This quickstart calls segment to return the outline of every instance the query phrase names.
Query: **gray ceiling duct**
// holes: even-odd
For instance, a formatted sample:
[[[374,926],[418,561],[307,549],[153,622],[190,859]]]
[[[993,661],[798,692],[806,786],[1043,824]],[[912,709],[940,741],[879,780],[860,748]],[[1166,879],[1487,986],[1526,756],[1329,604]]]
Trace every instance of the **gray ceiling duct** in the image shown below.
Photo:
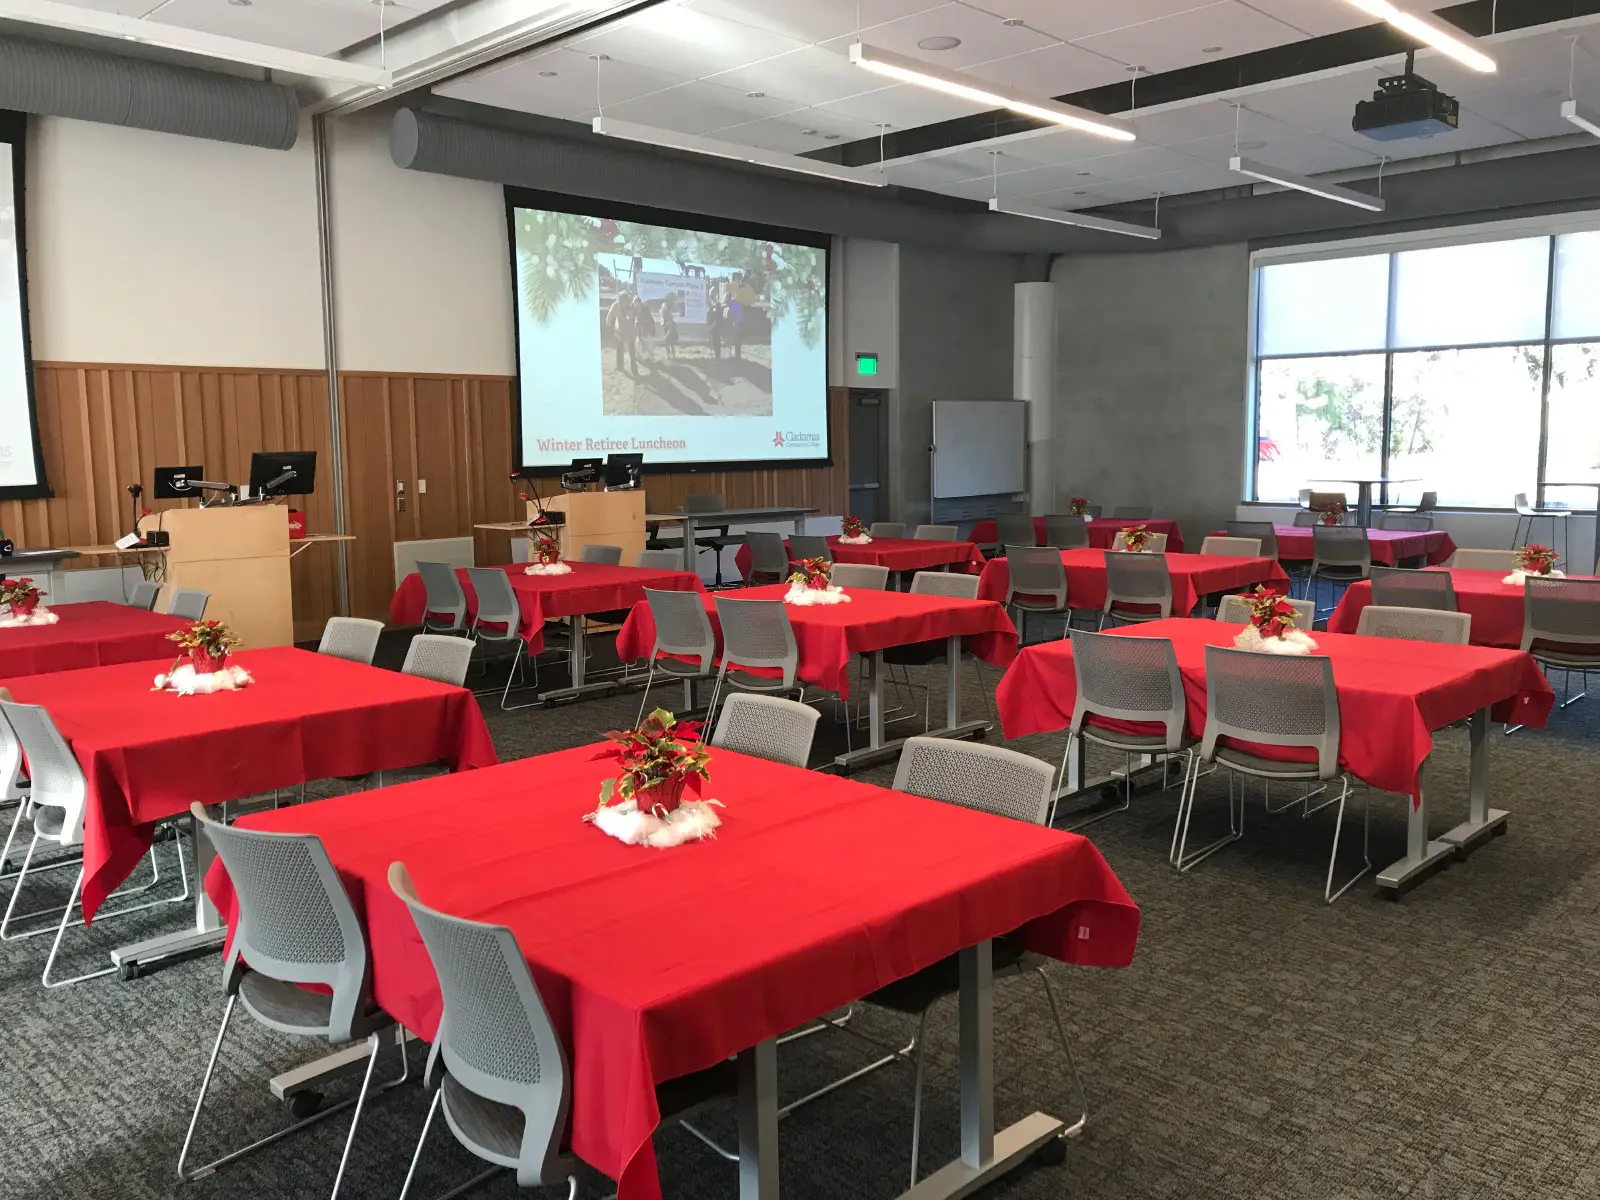
[[[294,146],[300,112],[295,94],[289,87],[206,71],[25,38],[0,36],[0,108],[144,129],[281,150]]]

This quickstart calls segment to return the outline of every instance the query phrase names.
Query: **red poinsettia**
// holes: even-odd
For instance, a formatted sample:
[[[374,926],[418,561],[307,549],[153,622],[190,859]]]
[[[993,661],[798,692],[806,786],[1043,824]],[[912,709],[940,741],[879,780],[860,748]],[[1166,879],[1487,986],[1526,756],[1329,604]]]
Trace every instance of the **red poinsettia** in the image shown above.
[[[1262,638],[1272,637],[1281,639],[1289,632],[1295,629],[1299,614],[1283,594],[1270,590],[1264,585],[1259,585],[1251,592],[1245,593],[1243,597],[1251,612],[1251,622]]]
[[[817,589],[830,587],[832,563],[827,558],[814,557],[794,562],[795,571],[788,578],[789,583]]]
[[[8,605],[13,614],[20,617],[31,614],[37,606],[41,595],[40,590],[31,577],[0,580],[0,604]]]
[[[1069,508],[1070,515],[1087,516],[1090,506],[1087,497],[1076,496],[1071,498]]]
[[[211,619],[197,621],[185,628],[168,634],[167,639],[176,643],[183,652],[174,662],[173,669],[187,656],[197,673],[211,673],[225,666],[230,652],[241,644],[241,639],[222,620]]]
[[[846,516],[842,522],[842,531],[845,537],[856,538],[867,536],[867,526],[861,518],[854,516]]]
[[[1347,511],[1346,501],[1342,498],[1337,498],[1327,503],[1322,509],[1321,523],[1330,526],[1338,525]]]
[[[1515,564],[1518,569],[1528,574],[1548,575],[1560,557],[1555,549],[1531,542],[1515,551]]]
[[[1153,531],[1146,526],[1141,524],[1124,529],[1121,533],[1121,537],[1127,549],[1133,552],[1141,552],[1153,535]]]
[[[552,565],[561,561],[561,550],[559,536],[548,530],[534,530],[533,561],[543,565]]]
[[[657,708],[635,729],[608,732],[605,736],[613,745],[602,750],[597,757],[612,757],[620,763],[621,773],[602,784],[597,809],[632,799],[639,810],[664,815],[676,810],[686,792],[698,797],[709,776],[709,753],[701,739],[702,722],[677,720],[672,712]]]

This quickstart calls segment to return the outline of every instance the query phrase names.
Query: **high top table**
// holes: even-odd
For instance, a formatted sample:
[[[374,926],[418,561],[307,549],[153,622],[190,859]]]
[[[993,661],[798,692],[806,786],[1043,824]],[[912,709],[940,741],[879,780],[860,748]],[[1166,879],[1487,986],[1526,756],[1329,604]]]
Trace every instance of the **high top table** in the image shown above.
[[[1419,481],[1414,477],[1400,478],[1376,477],[1374,478],[1327,478],[1310,480],[1311,483],[1325,483],[1356,484],[1358,488],[1357,523],[1364,528],[1371,527],[1373,485],[1385,486]]]
[[[1586,568],[1600,567],[1600,481],[1591,480],[1587,481],[1546,481],[1544,485],[1545,489],[1554,488],[1596,488],[1596,507],[1595,511],[1596,523],[1589,561],[1580,565]],[[1575,564],[1568,563],[1568,568]]]
[[[696,572],[697,532],[701,526],[721,527],[736,523],[793,522],[794,533],[804,533],[804,518],[818,513],[819,509],[808,507],[779,507],[728,508],[703,512],[645,513],[645,523],[669,524],[674,523],[683,525],[683,570]]]

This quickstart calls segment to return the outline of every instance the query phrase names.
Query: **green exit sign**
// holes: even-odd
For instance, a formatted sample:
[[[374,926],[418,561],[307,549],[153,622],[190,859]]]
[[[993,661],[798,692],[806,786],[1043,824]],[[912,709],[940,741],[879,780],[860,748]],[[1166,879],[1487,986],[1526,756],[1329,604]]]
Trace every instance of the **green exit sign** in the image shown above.
[[[876,376],[879,372],[879,356],[875,353],[857,353],[855,357],[856,361],[856,372],[858,376]]]

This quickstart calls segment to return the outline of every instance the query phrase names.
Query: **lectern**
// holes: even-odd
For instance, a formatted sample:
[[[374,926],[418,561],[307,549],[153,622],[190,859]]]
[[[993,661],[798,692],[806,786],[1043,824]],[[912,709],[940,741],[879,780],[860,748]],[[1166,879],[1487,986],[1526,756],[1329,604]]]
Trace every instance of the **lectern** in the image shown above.
[[[616,545],[622,548],[622,565],[632,566],[645,548],[645,492],[642,488],[609,492],[574,492],[559,494],[545,503],[545,511],[566,513],[566,522],[560,526],[563,559],[577,560],[584,546],[592,544]],[[538,507],[529,501],[527,515],[530,520],[538,515]]]
[[[293,644],[293,619],[288,508],[271,504],[204,508],[175,508],[141,518],[140,531],[163,530],[170,541],[165,554],[165,581],[156,609],[166,611],[176,588],[199,588],[211,593],[205,617],[225,622],[239,635],[245,649]]]

